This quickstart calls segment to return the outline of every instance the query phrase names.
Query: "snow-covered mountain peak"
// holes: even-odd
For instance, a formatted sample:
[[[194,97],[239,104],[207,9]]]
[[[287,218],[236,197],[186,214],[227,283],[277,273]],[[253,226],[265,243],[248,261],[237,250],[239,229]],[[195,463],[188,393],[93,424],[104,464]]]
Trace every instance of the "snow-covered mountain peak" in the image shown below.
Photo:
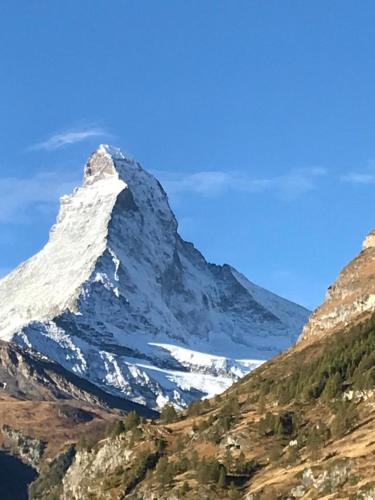
[[[126,198],[128,204],[123,205],[119,198],[118,208],[123,211],[125,209],[130,210],[139,210],[147,220],[154,219],[153,223],[159,225],[160,222],[170,221],[172,230],[175,231],[178,227],[173,213],[170,208],[167,196],[162,187],[155,177],[145,170],[139,163],[129,156],[125,154],[118,148],[111,146],[102,144],[98,148],[90,157],[84,169],[84,186],[92,184],[99,180],[114,178],[124,182],[129,191],[121,197]]]
[[[122,152],[119,148],[105,144],[101,144],[91,155],[84,169],[84,175],[85,183],[91,183],[106,176],[119,176],[121,168],[118,167],[117,162],[121,165],[121,164],[125,163],[130,166],[134,167],[136,164],[135,160]]]
[[[193,245],[184,241],[177,232],[177,222],[169,204],[167,196],[160,183],[137,162],[113,147],[101,145],[90,157],[85,167],[84,184],[70,195],[62,197],[60,212],[47,244],[43,249],[0,282],[0,338],[13,341],[36,350],[60,363],[66,368],[95,383],[108,391],[154,408],[160,407],[169,400],[183,407],[192,398],[221,391],[234,380],[277,352],[288,347],[297,337],[308,316],[308,311],[253,284],[231,267],[209,264]]]

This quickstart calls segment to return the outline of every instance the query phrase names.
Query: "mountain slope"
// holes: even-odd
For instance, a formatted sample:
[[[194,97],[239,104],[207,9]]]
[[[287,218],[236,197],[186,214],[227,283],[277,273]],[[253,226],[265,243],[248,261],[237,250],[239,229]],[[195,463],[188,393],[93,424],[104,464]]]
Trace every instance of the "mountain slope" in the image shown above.
[[[0,459],[11,467],[13,463],[15,472],[22,473],[23,468],[22,463],[37,469],[42,460],[55,456],[70,441],[95,439],[111,421],[120,416],[135,410],[144,417],[157,417],[156,413],[146,407],[106,393],[92,383],[80,378],[56,363],[37,353],[31,352],[9,342],[0,342]],[[3,474],[0,479],[0,492],[2,497],[11,492]],[[14,455],[14,461],[9,455]]]
[[[228,265],[220,266],[209,264],[193,245],[184,241],[177,232],[177,222],[169,206],[167,197],[158,181],[136,162],[113,148],[101,146],[90,158],[85,168],[84,185],[62,199],[60,212],[47,244],[41,251],[0,281],[0,337],[44,354],[69,370],[110,392],[153,408],[161,408],[167,400],[183,407],[191,400],[204,395],[221,392],[235,380],[273,355],[290,346],[297,337],[308,316],[308,311],[254,285]]]
[[[31,352],[12,343],[0,341],[0,385],[1,393],[19,400],[32,401],[77,401],[94,407],[108,410],[115,409],[126,412],[135,411],[145,417],[156,417],[157,413],[143,406],[105,392],[95,385],[67,370],[57,363],[35,352]]]
[[[42,487],[58,493],[62,499],[122,499],[127,498],[135,500],[206,499],[284,500],[296,499],[375,499],[375,309],[368,309],[361,320],[356,314],[351,321],[327,335],[313,335],[308,342],[303,341],[264,364],[231,386],[225,393],[210,400],[193,402],[186,411],[176,414],[171,407],[164,409],[159,424],[145,422],[123,428],[110,436],[104,436],[93,447],[79,450],[60,480],[54,480],[54,466],[47,465],[30,490],[32,499],[47,499]]]

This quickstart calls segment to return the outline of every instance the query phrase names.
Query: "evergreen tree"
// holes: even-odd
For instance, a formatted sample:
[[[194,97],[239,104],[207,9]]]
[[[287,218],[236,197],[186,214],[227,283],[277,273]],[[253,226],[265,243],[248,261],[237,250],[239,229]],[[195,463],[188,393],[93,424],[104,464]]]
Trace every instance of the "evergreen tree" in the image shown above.
[[[347,432],[353,429],[358,419],[358,414],[354,403],[351,403],[346,401],[342,401],[336,406],[337,412],[334,422],[332,430],[335,437],[341,437]]]
[[[307,449],[310,450],[312,458],[315,459],[319,456],[321,448],[323,444],[322,437],[319,431],[319,429],[315,424],[311,429],[308,435],[306,445]]]
[[[125,431],[125,427],[123,421],[119,420],[117,420],[113,422],[107,427],[106,434],[107,437],[113,438],[119,435]]]
[[[140,424],[140,418],[137,412],[136,411],[132,411],[128,413],[124,420],[124,423],[126,430],[130,430],[136,427]]]
[[[343,380],[341,375],[340,372],[336,372],[336,373],[329,377],[328,381],[326,383],[324,391],[324,397],[328,400],[330,400],[334,398],[339,394],[342,392],[342,388]]]
[[[169,404],[167,404],[162,409],[160,417],[162,422],[166,424],[175,422],[177,419],[177,413],[173,405]]]
[[[224,488],[226,484],[226,475],[225,468],[223,467],[221,467],[219,476],[218,483],[217,483],[219,488]]]
[[[166,456],[162,456],[159,461],[156,468],[156,474],[159,481],[162,485],[165,485],[170,483],[173,479],[174,475],[174,471],[173,464],[169,462],[167,457]]]

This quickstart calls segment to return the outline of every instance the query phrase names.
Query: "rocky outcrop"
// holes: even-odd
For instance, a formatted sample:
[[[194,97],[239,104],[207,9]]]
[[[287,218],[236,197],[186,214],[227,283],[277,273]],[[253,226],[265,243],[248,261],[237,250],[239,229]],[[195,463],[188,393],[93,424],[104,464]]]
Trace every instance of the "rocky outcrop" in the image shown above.
[[[320,495],[337,492],[350,478],[353,467],[353,461],[348,459],[342,459],[333,464],[330,465],[325,468],[306,468],[301,474],[300,484],[292,489],[290,493],[292,498],[302,498],[309,492]]]
[[[334,284],[329,287],[325,300],[322,305],[313,312],[300,337],[300,341],[310,341],[343,328],[348,325],[353,325],[361,320],[375,311],[375,233],[373,230],[365,239],[363,245],[363,249],[359,255],[354,259],[342,270]]]
[[[158,414],[143,406],[105,392],[95,385],[67,370],[57,363],[37,353],[8,342],[0,342],[0,393],[5,393],[16,398],[38,401],[49,401],[76,400],[94,407],[108,409],[114,408],[127,412],[133,410],[146,417],[154,417]],[[71,419],[78,418],[76,414],[71,416],[72,412],[78,413],[83,410],[69,407],[65,410],[61,404],[62,411],[69,410]],[[86,419],[89,412],[85,411]]]
[[[7,425],[4,425],[2,429],[2,433],[5,439],[4,441],[7,448],[15,455],[20,457],[22,461],[36,469],[38,469],[40,463],[43,457],[46,443],[38,439],[33,438],[29,436],[25,436],[22,432]]]
[[[112,475],[121,475],[125,468],[131,466],[134,452],[126,446],[121,436],[103,443],[99,450],[81,450],[76,453],[75,459],[65,475],[62,484],[62,493],[61,498],[64,500],[69,500],[73,498],[77,500],[86,500],[92,492],[99,490],[103,491],[102,496],[103,500],[113,498],[112,493],[108,491],[108,496],[106,496],[105,487],[107,479]]]
[[[160,453],[155,446],[155,440],[150,438],[146,446],[142,444],[135,444],[130,432],[111,438],[103,439],[92,448],[68,449],[49,463],[45,463],[40,478],[32,485],[30,499],[47,498],[50,491],[63,500],[86,500],[90,498],[104,500],[120,499],[129,496],[145,478],[148,471],[154,469],[160,457]],[[146,498],[145,494],[142,498]]]

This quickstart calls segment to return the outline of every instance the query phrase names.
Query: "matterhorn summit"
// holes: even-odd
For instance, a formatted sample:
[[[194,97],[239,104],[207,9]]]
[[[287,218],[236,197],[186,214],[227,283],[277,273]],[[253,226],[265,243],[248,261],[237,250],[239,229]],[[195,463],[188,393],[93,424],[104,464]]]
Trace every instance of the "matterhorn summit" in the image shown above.
[[[95,384],[109,393],[158,409],[168,401],[183,407],[192,399],[221,392],[235,380],[295,341],[308,316],[308,311],[255,285],[229,265],[220,266],[209,264],[192,244],[184,241],[178,234],[176,219],[170,208],[167,196],[159,182],[136,161],[112,147],[101,145],[90,157],[85,167],[83,186],[76,189],[71,195],[62,197],[58,218],[50,233],[49,241],[43,249],[0,281],[0,338],[45,355],[77,375]]]

